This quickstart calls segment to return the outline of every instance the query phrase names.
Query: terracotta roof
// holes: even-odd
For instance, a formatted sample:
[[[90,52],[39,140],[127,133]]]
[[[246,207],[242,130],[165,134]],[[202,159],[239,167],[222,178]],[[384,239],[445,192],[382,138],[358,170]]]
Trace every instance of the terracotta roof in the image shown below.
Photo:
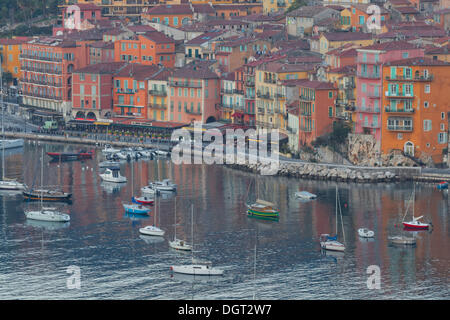
[[[277,73],[296,72],[310,71],[315,67],[309,64],[290,64],[278,62],[268,62],[260,67],[260,70]]]
[[[392,9],[395,10],[401,13],[402,14],[420,14],[420,12],[418,10],[411,6],[406,6],[402,7],[396,7]]]
[[[27,42],[33,38],[25,37],[27,38],[21,38],[19,39],[15,38],[11,39],[7,38],[1,38],[0,41],[0,45],[13,45],[22,44]]]
[[[209,4],[192,4],[193,9],[195,13],[216,15],[215,14],[215,11],[213,7]]]
[[[73,71],[73,73],[84,73],[103,74],[113,74],[119,72],[122,68],[126,66],[128,64],[125,62],[111,62],[107,63],[101,63],[89,65],[87,66]]]
[[[450,66],[450,63],[439,60],[435,60],[427,58],[417,57],[416,58],[404,59],[388,62],[385,63],[385,65],[400,66]]]
[[[136,63],[131,63],[127,65],[115,76],[119,77],[123,77],[132,78],[136,80],[145,80],[151,78],[155,73],[159,71],[160,67],[156,65],[144,65]]]
[[[178,69],[173,72],[172,77],[177,78],[181,78],[204,79],[211,79],[218,78],[218,75],[210,69],[211,64],[215,63],[215,61],[210,61],[194,60],[194,61]]]
[[[193,13],[189,4],[175,4],[173,5],[160,5],[152,7],[151,7],[147,10],[147,14],[152,15],[168,15],[185,14],[189,15]]]
[[[335,73],[349,75],[356,75],[356,71],[357,67],[356,65],[347,65],[347,66],[336,68],[328,70],[329,73]]]
[[[370,33],[354,32],[331,32],[327,33],[322,34],[327,40],[332,41],[341,41],[364,40],[368,40],[372,39],[372,35]]]
[[[156,29],[148,25],[135,25],[131,26],[127,26],[126,28],[134,33],[139,34],[148,32],[152,32],[157,31]]]
[[[161,32],[157,32],[157,31],[155,32],[148,32],[141,35],[144,37],[155,42],[156,43],[171,43],[175,41]]]
[[[199,45],[212,40],[222,35],[227,31],[218,29],[214,29],[210,31],[202,34],[192,39],[185,43],[185,45]]]
[[[318,14],[328,10],[336,10],[325,6],[303,6],[286,14],[286,16],[291,17],[307,17],[311,18]]]
[[[356,49],[359,51],[360,50],[372,50],[389,51],[404,50],[411,49],[415,49],[418,47],[417,46],[406,41],[392,41],[388,42],[385,42],[377,44],[367,46],[360,48]]]
[[[99,41],[91,43],[88,45],[93,48],[110,49],[114,49],[114,43],[112,42]]]

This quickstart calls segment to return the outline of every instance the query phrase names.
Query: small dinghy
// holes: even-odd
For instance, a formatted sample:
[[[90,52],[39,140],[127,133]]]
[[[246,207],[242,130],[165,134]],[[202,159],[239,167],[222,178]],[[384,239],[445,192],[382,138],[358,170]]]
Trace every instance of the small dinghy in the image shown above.
[[[317,197],[317,195],[310,193],[306,191],[299,191],[301,192],[296,192],[295,195],[298,198],[309,200],[316,199]]]
[[[358,233],[360,237],[366,238],[370,238],[374,237],[374,231],[370,230],[366,228],[360,228],[359,230],[358,228]]]
[[[152,205],[154,202],[154,198],[149,197],[145,196],[140,196],[142,197],[132,197],[132,202],[135,203],[145,205]]]

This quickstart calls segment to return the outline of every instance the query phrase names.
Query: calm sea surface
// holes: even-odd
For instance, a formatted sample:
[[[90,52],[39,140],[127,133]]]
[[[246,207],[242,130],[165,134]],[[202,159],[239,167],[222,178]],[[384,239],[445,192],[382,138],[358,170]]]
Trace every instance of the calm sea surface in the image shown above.
[[[175,165],[165,159],[121,163],[121,173],[129,179],[123,186],[100,181],[98,163],[104,159],[98,148],[95,160],[54,163],[45,155],[44,180],[46,185],[62,185],[64,190],[73,193],[73,204],[61,206],[72,216],[69,224],[50,223],[27,220],[23,211],[31,205],[24,202],[21,193],[1,192],[0,200],[0,299],[340,299],[448,299],[450,279],[450,250],[449,201],[448,194],[437,190],[433,185],[416,185],[415,216],[422,215],[426,221],[433,221],[433,232],[423,231],[414,233],[417,238],[417,247],[396,247],[388,245],[387,236],[406,232],[395,225],[400,223],[413,189],[412,184],[358,184],[312,181],[278,177],[262,177],[214,165]],[[147,218],[126,216],[121,201],[130,201],[132,164],[134,174],[134,193],[138,195],[141,187],[150,181],[171,178],[178,186],[176,197],[176,224],[174,196],[163,197],[160,202],[160,227],[167,231],[163,239],[139,235],[139,228],[153,223],[155,208]],[[40,163],[41,147],[46,151],[74,150],[81,147],[52,144],[30,144],[26,142],[24,148],[6,152],[6,177],[19,179],[29,185],[40,185]],[[212,261],[214,265],[225,270],[223,278],[205,278],[171,275],[170,265],[190,263],[191,253],[177,252],[168,247],[168,240],[173,238],[176,227],[177,237],[191,241],[191,203],[194,207],[193,225],[195,257]],[[343,232],[340,219],[338,226],[339,239],[346,242],[346,254],[321,253],[318,240],[321,233],[336,233],[335,193],[338,185],[342,211]],[[245,216],[246,204],[257,197],[277,203],[280,211],[279,223],[254,220]],[[381,289],[369,290],[367,286],[367,267],[376,264],[381,270]],[[67,279],[72,275],[66,271],[71,266],[78,266],[81,272],[81,289],[67,289]],[[295,199],[294,192],[304,189],[318,195],[318,200],[304,202]],[[356,231],[361,226],[376,231],[373,241],[361,240]]]

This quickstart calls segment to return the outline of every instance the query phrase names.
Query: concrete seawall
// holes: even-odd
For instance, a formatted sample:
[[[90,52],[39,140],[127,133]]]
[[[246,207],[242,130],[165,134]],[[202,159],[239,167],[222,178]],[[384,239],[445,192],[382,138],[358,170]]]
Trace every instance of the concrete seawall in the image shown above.
[[[369,167],[333,164],[299,162],[287,160],[280,160],[277,175],[306,179],[342,181],[361,183],[370,183],[391,182],[412,181],[430,183],[436,183],[442,181],[450,181],[450,174],[428,173],[422,172],[422,167]],[[145,143],[99,140],[75,137],[68,137],[16,132],[5,132],[5,137],[55,142],[77,144],[84,144],[96,146],[107,144],[118,147],[162,147],[167,150],[167,146]],[[254,173],[259,172],[265,167],[263,163],[248,163],[244,164],[225,164],[226,166],[236,169]],[[201,155],[200,151],[193,151],[192,154],[197,153]]]

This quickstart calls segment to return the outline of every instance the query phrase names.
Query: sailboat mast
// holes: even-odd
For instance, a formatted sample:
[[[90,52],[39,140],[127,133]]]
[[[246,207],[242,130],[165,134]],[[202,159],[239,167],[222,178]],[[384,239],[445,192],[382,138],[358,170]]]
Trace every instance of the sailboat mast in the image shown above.
[[[176,239],[176,198],[175,196],[174,207],[174,242]]]
[[[4,126],[4,112],[3,93],[3,82],[2,73],[1,58],[0,61],[0,105],[2,109],[2,140],[3,138],[2,145],[2,180],[4,180],[5,174],[5,159],[4,161],[5,155],[5,145]]]
[[[192,203],[191,205],[191,235],[192,247],[191,251],[192,255],[192,262],[194,259],[194,244],[193,227],[193,221],[194,207]]]
[[[338,232],[338,188],[336,184],[336,202],[335,206],[336,214],[336,236]]]
[[[41,154],[41,188],[40,193],[41,193],[40,197],[41,203],[41,211],[43,207],[43,164],[44,152],[43,147],[42,145]]]

